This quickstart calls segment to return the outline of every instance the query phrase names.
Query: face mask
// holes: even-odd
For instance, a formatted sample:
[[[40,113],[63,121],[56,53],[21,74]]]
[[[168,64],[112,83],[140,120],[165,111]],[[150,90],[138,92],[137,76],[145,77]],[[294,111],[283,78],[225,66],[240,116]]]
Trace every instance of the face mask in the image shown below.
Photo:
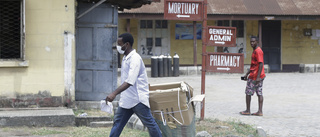
[[[118,45],[117,46],[117,50],[120,54],[124,54],[125,50],[120,49],[122,48],[122,47]]]

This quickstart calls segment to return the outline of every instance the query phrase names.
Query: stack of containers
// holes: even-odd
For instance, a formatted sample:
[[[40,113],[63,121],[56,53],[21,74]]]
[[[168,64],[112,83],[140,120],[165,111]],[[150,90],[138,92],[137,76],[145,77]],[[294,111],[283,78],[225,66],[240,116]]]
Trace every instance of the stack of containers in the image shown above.
[[[152,56],[151,59],[151,77],[164,77],[179,76],[179,57],[176,52],[172,60],[172,56],[171,58],[170,54],[157,56]],[[173,61],[173,65],[172,63]]]

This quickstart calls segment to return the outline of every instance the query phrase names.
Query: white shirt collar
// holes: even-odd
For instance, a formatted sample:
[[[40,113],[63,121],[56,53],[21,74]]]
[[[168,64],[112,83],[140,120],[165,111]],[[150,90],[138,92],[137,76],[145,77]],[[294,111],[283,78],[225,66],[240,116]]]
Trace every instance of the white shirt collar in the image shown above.
[[[132,56],[132,55],[136,53],[136,50],[134,49],[126,56],[124,56],[125,61],[126,60]]]

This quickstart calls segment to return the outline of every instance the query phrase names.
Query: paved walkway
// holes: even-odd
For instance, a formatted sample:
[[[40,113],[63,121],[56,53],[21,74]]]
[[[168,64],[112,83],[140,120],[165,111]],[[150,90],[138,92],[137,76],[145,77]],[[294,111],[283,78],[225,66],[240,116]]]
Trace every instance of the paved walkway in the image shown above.
[[[206,95],[205,118],[216,118],[222,120],[239,120],[242,122],[256,126],[261,126],[266,131],[269,136],[279,137],[298,136],[320,136],[320,109],[316,107],[320,106],[320,73],[268,73],[263,85],[264,101],[263,109],[264,113],[264,117],[250,116],[245,116],[239,115],[239,112],[245,110],[245,95],[244,93],[246,82],[240,80],[241,74],[222,74],[206,75]],[[201,94],[201,75],[194,75],[192,76],[167,77],[161,78],[149,78],[150,84],[183,81],[185,81],[195,89],[194,94]],[[251,111],[256,112],[258,108],[258,101],[256,95],[252,97],[251,104]],[[196,111],[197,115],[199,116],[200,111]]]

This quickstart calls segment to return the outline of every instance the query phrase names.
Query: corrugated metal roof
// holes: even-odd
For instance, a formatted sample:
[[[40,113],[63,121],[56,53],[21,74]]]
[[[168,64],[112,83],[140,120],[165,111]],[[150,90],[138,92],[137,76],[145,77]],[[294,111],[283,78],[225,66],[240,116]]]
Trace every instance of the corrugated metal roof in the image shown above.
[[[219,14],[230,15],[230,14],[235,15],[320,15],[320,0],[208,0],[208,14],[219,15]],[[164,10],[164,0],[161,0],[161,3],[153,2],[149,5],[143,5],[141,8],[128,10],[126,9],[120,13],[138,13],[163,14]]]
[[[129,9],[124,9],[124,11],[120,12],[119,10],[119,13],[154,13],[152,14],[156,13],[163,14],[164,12],[164,0],[161,0],[161,2],[152,2],[151,4],[145,5],[144,5],[140,8],[133,9],[127,10]]]

